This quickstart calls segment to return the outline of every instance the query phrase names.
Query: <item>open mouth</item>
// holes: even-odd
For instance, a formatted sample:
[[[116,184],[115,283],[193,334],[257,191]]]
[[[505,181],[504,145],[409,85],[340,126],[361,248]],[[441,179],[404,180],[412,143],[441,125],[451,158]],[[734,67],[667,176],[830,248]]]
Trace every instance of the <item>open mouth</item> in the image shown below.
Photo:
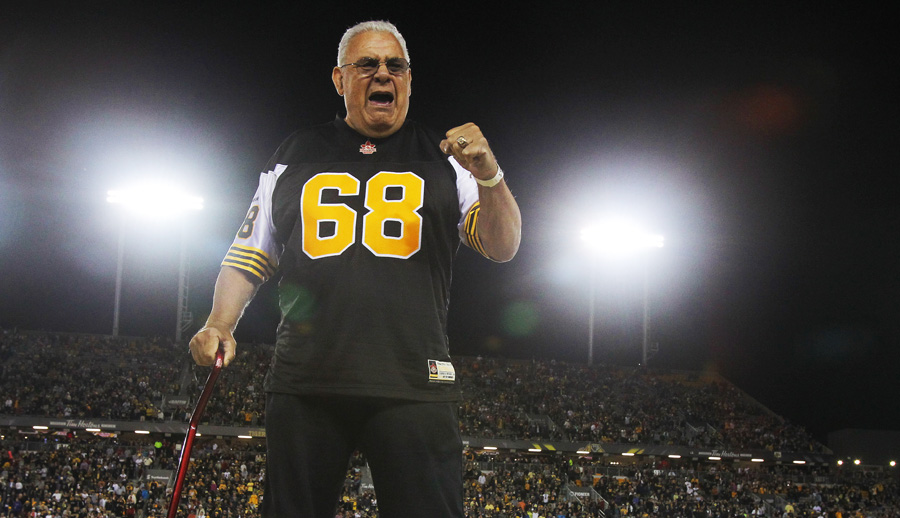
[[[393,103],[394,99],[394,95],[389,92],[375,92],[370,95],[368,99],[371,104],[378,106],[389,106]]]

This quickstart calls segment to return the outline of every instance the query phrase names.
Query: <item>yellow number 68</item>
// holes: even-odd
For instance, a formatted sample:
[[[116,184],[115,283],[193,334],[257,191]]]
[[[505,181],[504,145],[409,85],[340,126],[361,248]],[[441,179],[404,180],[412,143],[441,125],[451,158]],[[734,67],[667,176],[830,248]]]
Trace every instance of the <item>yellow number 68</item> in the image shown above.
[[[363,217],[362,242],[375,256],[401,258],[409,258],[421,248],[422,216],[417,212],[424,204],[424,180],[411,172],[391,172],[381,171],[366,182],[365,206],[368,211]],[[359,194],[360,181],[347,173],[326,172],[315,175],[304,184],[301,195],[302,244],[304,253],[312,259],[340,255],[355,242],[356,211],[342,203],[321,203],[322,191],[328,189],[337,190],[339,196],[355,196]],[[323,236],[322,223],[331,223],[335,226],[331,235]],[[392,222],[392,228],[400,228],[398,237],[387,231],[386,225]]]

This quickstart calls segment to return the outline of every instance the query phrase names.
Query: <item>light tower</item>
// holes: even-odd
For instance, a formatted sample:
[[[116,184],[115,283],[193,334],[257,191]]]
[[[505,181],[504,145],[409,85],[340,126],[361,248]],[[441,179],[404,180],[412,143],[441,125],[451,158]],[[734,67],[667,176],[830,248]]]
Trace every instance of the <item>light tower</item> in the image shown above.
[[[664,241],[663,235],[650,234],[634,223],[620,218],[602,218],[581,230],[581,238],[591,253],[589,297],[589,325],[588,366],[593,364],[594,335],[595,287],[597,260],[601,258],[614,259],[627,258],[654,248],[662,248]],[[649,308],[647,263],[645,257],[643,271],[643,308],[642,331],[642,365],[646,365],[649,358]]]
[[[173,186],[156,183],[147,183],[127,189],[115,189],[107,191],[107,199],[109,203],[121,205],[130,213],[143,219],[152,220],[171,220],[181,217],[184,212],[201,210],[204,206],[202,198],[185,194],[181,189]],[[183,225],[180,225],[180,251],[178,281],[178,293],[175,335],[175,340],[180,341],[183,333],[191,324],[192,316],[187,309],[189,284],[188,273],[188,261],[186,231]],[[125,233],[124,219],[120,224],[118,247],[114,313],[112,335],[118,336],[119,328]]]

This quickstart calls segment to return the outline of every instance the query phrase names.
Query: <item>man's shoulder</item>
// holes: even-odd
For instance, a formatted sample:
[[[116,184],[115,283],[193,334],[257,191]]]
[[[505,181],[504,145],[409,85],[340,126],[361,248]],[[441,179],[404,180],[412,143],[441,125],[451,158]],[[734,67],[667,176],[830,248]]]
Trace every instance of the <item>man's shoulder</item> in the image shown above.
[[[443,137],[429,127],[408,118],[403,127],[395,136],[403,155],[406,160],[429,162],[442,162],[445,166],[450,167],[446,156],[440,149],[440,142]]]
[[[299,141],[318,138],[332,139],[337,131],[337,126],[334,120],[314,125],[302,127],[295,130],[283,140],[282,147],[288,144]]]
[[[332,121],[297,129],[284,139],[273,157],[274,162],[287,164],[301,162],[324,162],[347,161],[356,162],[362,160],[360,153],[370,155],[378,151],[373,161],[446,161],[446,156],[440,151],[439,144],[443,137],[423,124],[407,119],[402,128],[389,137],[379,138],[368,138],[354,131],[342,120],[336,119]],[[371,151],[367,154],[363,147]]]
[[[414,120],[407,119],[403,127],[403,130],[419,135],[424,139],[431,140],[438,142],[444,138],[431,128]]]
[[[273,160],[279,163],[289,163],[300,160],[314,160],[326,156],[333,155],[335,148],[340,140],[339,128],[335,121],[308,126],[295,130],[284,139],[276,151]]]
[[[284,139],[286,143],[309,139],[322,138],[331,141],[340,136],[354,138],[365,138],[348,127],[345,122],[339,119],[330,121],[297,129]],[[384,139],[389,139],[395,136],[406,135],[414,135],[419,138],[439,142],[443,137],[429,127],[414,120],[407,119],[397,133]],[[373,141],[384,140],[372,138]]]

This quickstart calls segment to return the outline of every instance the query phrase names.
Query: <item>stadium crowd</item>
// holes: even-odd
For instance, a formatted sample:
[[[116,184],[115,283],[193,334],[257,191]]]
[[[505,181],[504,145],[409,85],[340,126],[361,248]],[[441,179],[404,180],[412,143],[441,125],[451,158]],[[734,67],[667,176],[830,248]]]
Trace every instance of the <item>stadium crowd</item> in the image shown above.
[[[472,518],[701,517],[769,516],[774,517],[878,518],[900,516],[900,492],[896,479],[879,472],[854,471],[852,478],[838,469],[650,459],[612,467],[604,457],[466,452],[465,509]],[[463,358],[456,360],[464,396],[460,414],[461,431],[465,436],[653,444],[709,445],[791,451],[817,451],[822,448],[800,428],[785,423],[723,380],[696,375],[548,362]],[[166,396],[198,394],[207,370],[193,367],[185,348],[164,340],[0,331],[0,415],[139,420],[187,420],[190,410],[163,405]],[[0,430],[0,517],[90,518],[164,516],[172,490],[149,473],[175,471],[181,438],[57,431]],[[182,517],[255,517],[263,492],[265,450],[261,440],[198,438],[181,499]],[[259,427],[263,422],[261,382],[272,351],[269,346],[243,345],[206,409],[209,423]],[[377,518],[377,498],[366,478],[365,458],[357,456],[350,465],[338,518]]]
[[[733,449],[766,449],[771,451],[820,452],[824,449],[803,430],[770,413],[724,380],[703,380],[695,374],[660,373],[638,369],[613,368],[606,366],[591,367],[550,361],[521,362],[479,358],[458,358],[464,398],[461,408],[462,433],[469,436],[643,444],[675,444],[695,446],[715,446]]]
[[[63,417],[104,418],[112,420],[137,421],[160,418],[160,402],[165,394],[178,394],[185,361],[168,339],[115,338],[106,336],[41,333],[23,334],[4,330],[0,344],[0,390],[1,414]]]
[[[124,441],[113,438],[47,435],[41,438],[33,436],[24,439],[5,437],[2,444],[5,456],[0,467],[1,499],[0,516],[45,517],[124,517],[165,515],[172,490],[148,475],[154,470],[163,472],[178,469],[177,446],[168,439],[138,439]],[[264,462],[264,446],[235,441],[198,441],[193,451],[183,488],[181,504],[185,516],[215,516],[220,517],[255,516],[260,496]]]
[[[825,448],[810,437],[805,430],[772,413],[723,380],[706,379],[694,374],[664,373],[599,365],[592,367],[549,361],[520,361],[463,357],[455,360],[463,392],[460,414],[461,433],[465,436],[529,440],[533,439],[642,444],[668,444],[797,452],[822,452]],[[198,394],[206,375],[191,363],[186,351],[163,339],[115,339],[107,337],[43,334],[16,334],[8,336],[0,347],[0,359],[5,359],[4,375],[0,387],[1,414],[99,418],[118,420],[189,420],[189,407],[162,407],[163,396]],[[216,388],[205,413],[207,423],[234,426],[263,426],[264,418],[263,379],[272,354],[271,345],[244,345]]]
[[[610,469],[597,459],[570,459],[548,462],[546,457],[536,456],[516,459],[514,455],[507,455],[506,461],[483,463],[478,467],[471,463],[466,486],[467,505],[472,517],[585,517],[608,516],[681,517],[713,517],[717,518],[751,516],[794,517],[878,517],[897,516],[900,495],[896,481],[887,483],[878,476],[860,476],[855,479],[835,478],[831,484],[795,483],[809,478],[809,474],[792,466],[779,468],[691,462],[660,461]],[[592,488],[596,491],[597,499],[566,499],[567,484]]]
[[[874,518],[896,517],[900,511],[900,490],[896,480],[861,472],[851,477],[831,477],[828,484],[813,483],[809,471],[793,466],[776,467],[746,466],[712,463],[658,461],[611,468],[600,459],[518,455],[511,453],[486,456],[469,452],[466,464],[465,499],[467,514],[473,518],[570,518],[639,516],[650,517],[739,517],[744,516]],[[176,470],[179,447],[168,440],[107,438],[45,434],[27,438],[5,437],[0,441],[4,456],[0,469],[0,517],[79,517],[96,518],[165,516],[172,492],[164,484],[144,476],[152,470]],[[179,515],[195,518],[256,516],[263,490],[265,452],[261,442],[213,439],[196,442],[182,495]],[[366,461],[358,455],[350,465],[337,517],[344,518],[377,518],[377,497],[362,481]],[[595,497],[573,498],[572,489],[593,488]]]

